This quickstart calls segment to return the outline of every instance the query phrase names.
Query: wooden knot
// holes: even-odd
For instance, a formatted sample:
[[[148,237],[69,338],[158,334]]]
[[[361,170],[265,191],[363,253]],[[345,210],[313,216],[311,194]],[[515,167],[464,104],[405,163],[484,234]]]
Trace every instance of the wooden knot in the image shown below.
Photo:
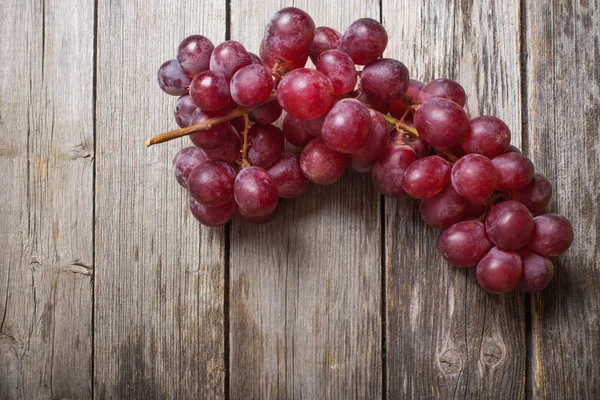
[[[502,361],[504,357],[504,352],[503,347],[501,344],[491,341],[491,339],[486,339],[482,346],[481,353],[481,359],[485,365],[490,366],[494,366],[498,364]]]
[[[441,354],[438,359],[438,366],[444,374],[456,374],[462,370],[462,365],[463,361],[461,356],[459,352],[453,349],[448,349]]]

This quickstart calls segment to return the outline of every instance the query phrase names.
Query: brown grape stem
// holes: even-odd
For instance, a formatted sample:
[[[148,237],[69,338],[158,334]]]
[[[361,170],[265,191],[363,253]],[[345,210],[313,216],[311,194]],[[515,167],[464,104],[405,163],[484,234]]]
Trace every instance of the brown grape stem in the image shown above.
[[[403,121],[386,114],[380,113],[389,124],[393,125],[397,128],[395,129],[401,130],[413,136],[419,136],[419,134],[417,130]]]
[[[207,130],[219,124],[250,113],[250,112],[263,105],[272,101],[276,100],[277,96],[276,93],[272,93],[264,103],[254,107],[239,107],[230,111],[223,115],[203,121],[188,127],[175,130],[158,135],[151,138],[146,141],[146,146],[149,147],[155,144],[163,143],[171,140],[189,135],[193,133]]]
[[[251,166],[250,165],[247,159],[248,143],[248,133],[252,125],[249,119],[248,113],[243,115],[244,119],[244,129],[242,133],[243,139],[243,145],[241,151],[240,150],[242,157],[241,162],[240,164],[241,168],[245,168],[249,166]]]

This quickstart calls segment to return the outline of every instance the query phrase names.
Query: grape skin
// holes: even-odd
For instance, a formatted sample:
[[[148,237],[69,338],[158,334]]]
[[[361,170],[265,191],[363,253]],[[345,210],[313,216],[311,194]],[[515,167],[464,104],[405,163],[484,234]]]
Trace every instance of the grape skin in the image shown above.
[[[208,161],[208,158],[202,150],[194,146],[190,146],[181,149],[173,159],[174,173],[177,181],[182,187],[187,188],[187,179],[192,171],[199,166]]]
[[[438,156],[429,156],[415,161],[405,170],[403,181],[403,187],[407,194],[414,198],[423,199],[432,197],[442,191],[450,179],[451,169],[450,163],[444,159]]]
[[[221,206],[215,207],[207,207],[190,197],[189,202],[189,207],[192,214],[201,224],[210,227],[216,227],[224,225],[231,220],[237,209],[237,205],[233,199]]]
[[[178,98],[179,99],[175,102],[174,111],[174,116],[179,127],[183,128],[190,126],[190,119],[194,113],[198,108],[191,99],[190,95],[185,95]]]
[[[459,159],[452,168],[452,172],[451,177],[453,186],[459,195],[469,200],[475,201],[484,199],[491,195],[496,187],[497,177],[496,171],[493,164],[490,159],[478,154],[469,154]]]
[[[310,128],[308,122],[313,122],[311,121],[301,120],[294,117],[287,113],[283,121],[282,129],[286,140],[291,144],[298,147],[305,147],[308,143],[314,139],[314,137],[311,133]]]
[[[341,33],[330,27],[321,26],[316,28],[314,37],[313,42],[309,51],[309,55],[314,64],[321,54],[327,50],[338,49],[341,43],[342,37]]]
[[[216,46],[210,58],[210,71],[222,74],[228,83],[235,73],[240,69],[248,65],[252,64],[252,59],[242,44],[236,41],[230,40],[222,43]]]
[[[571,246],[573,239],[573,230],[570,222],[566,217],[553,213],[538,216],[533,219],[534,225],[534,230],[530,241],[527,245],[528,249],[547,257],[557,256],[565,252]]]
[[[402,99],[406,92],[409,85],[409,72],[405,65],[396,60],[387,58],[382,58],[365,67],[362,72],[360,82],[362,90],[369,95],[381,99],[386,102],[390,103]]]
[[[511,251],[502,250],[494,246],[482,259],[478,264],[476,270],[476,278],[479,285],[488,292],[496,294],[500,294],[508,292],[513,289],[519,284],[522,273],[522,261],[518,253]]]
[[[300,156],[300,164],[303,174],[312,182],[321,185],[326,185],[334,183],[341,178],[348,165],[349,159],[347,155],[335,151],[328,147],[321,138],[316,138],[306,145]]]
[[[234,197],[240,212],[246,216],[258,218],[267,216],[274,212],[278,204],[279,199],[277,186],[271,176],[263,169],[259,167],[248,167],[241,170],[235,179],[234,190]]]
[[[456,193],[456,192],[450,183],[439,193],[432,197],[421,201],[420,210],[422,218],[428,225],[438,229],[445,229],[458,222],[463,218],[466,209],[467,201]]]
[[[219,111],[224,109],[230,104],[231,100],[229,85],[223,74],[217,72],[205,71],[193,77],[190,87],[190,97],[195,104],[204,111]]]
[[[162,64],[159,69],[157,75],[158,86],[166,93],[173,96],[181,96],[187,94],[191,81],[191,79],[184,74],[176,60],[169,60]]]
[[[230,201],[233,197],[233,186],[236,176],[235,170],[229,165],[225,163],[217,161],[208,161],[195,168],[190,174],[187,181],[188,191],[191,197],[200,203],[207,207],[216,207],[221,206]]]
[[[469,129],[469,120],[463,108],[453,101],[441,98],[433,98],[423,103],[415,112],[414,121],[415,126],[421,138],[435,148],[443,150],[447,150],[460,143]]]
[[[534,221],[532,216],[528,209],[523,205],[515,201],[505,201],[494,206],[488,214],[486,220],[486,229],[489,236],[492,241],[497,247],[507,250],[519,250],[525,247],[533,235],[534,229]]]
[[[527,293],[533,293],[541,291],[548,286],[554,275],[554,266],[550,259],[546,258],[528,250],[522,250],[520,254],[523,266],[523,271],[519,286],[521,290]]]
[[[252,64],[239,69],[233,76],[230,83],[230,90],[232,99],[241,106],[248,107],[252,107],[260,104],[266,101],[272,92],[273,86],[273,81],[270,73],[268,69],[261,65]]]
[[[381,57],[388,43],[388,35],[383,25],[374,19],[368,18],[361,18],[352,23],[348,29],[344,33],[340,47],[340,49],[347,53],[357,65],[368,65]]]
[[[515,191],[523,189],[530,183],[533,178],[534,172],[534,165],[527,157],[519,153],[513,152],[502,154],[492,159],[492,162],[497,172],[498,177],[496,186],[498,190],[505,191]]]
[[[363,173],[370,172],[374,163],[384,151],[389,141],[389,132],[387,123],[382,115],[378,112],[374,110],[369,110],[369,114],[371,118],[371,129],[370,138],[365,146],[350,155],[351,168],[358,172]]]
[[[271,101],[257,108],[250,112],[249,116],[250,120],[256,123],[264,125],[270,124],[276,121],[280,117],[282,113],[282,109],[277,101]]]
[[[359,101],[354,99],[342,99],[336,103],[326,116],[322,130],[322,138],[329,147],[336,151],[343,153],[352,153],[357,151],[366,145],[370,138],[371,126],[371,118],[369,113],[365,106]]]
[[[469,267],[476,266],[479,262],[488,252],[493,246],[486,232],[484,224],[478,221],[462,221],[451,226],[440,234],[438,241],[438,245],[441,255],[452,265],[456,267]]]
[[[214,50],[214,45],[209,39],[201,35],[193,35],[185,38],[180,44],[177,51],[177,60],[184,74],[191,78],[204,71],[209,69],[211,55]]]
[[[254,124],[248,133],[248,140],[249,146],[247,154],[247,159],[251,165],[260,167],[266,169],[277,162],[283,150],[284,144],[284,137],[282,131],[278,128],[272,125],[262,125]]]
[[[283,198],[292,198],[300,196],[305,193],[309,186],[309,182],[301,170],[299,157],[297,155],[290,153],[282,153],[279,161],[269,168],[268,172],[274,180],[278,188],[279,196]]]
[[[421,103],[433,98],[444,98],[453,101],[463,108],[466,103],[467,97],[462,86],[458,82],[448,79],[442,78],[444,79],[437,79],[430,82],[423,86],[419,93],[418,99]]]
[[[465,152],[469,154],[474,153],[483,155],[491,159],[505,152],[510,144],[511,134],[507,125],[501,119],[491,116],[481,116],[470,120],[470,128],[464,139],[462,146]]]
[[[286,75],[279,84],[278,89],[278,101],[282,108],[287,112],[298,119],[309,120],[315,119],[325,115],[332,105],[334,100],[333,87],[330,80],[322,73],[318,71],[304,68],[294,70]]]
[[[230,139],[230,122],[224,122],[223,123],[215,125],[211,128],[193,133],[189,136],[192,143],[197,146],[205,150],[214,149],[223,145]],[[190,125],[194,125],[212,118],[212,115],[207,114],[198,109],[190,116]]]
[[[373,181],[378,191],[384,195],[390,197],[400,197],[406,195],[403,186],[404,173],[408,166],[416,160],[416,156],[414,150],[408,146],[404,145],[396,145],[388,144],[381,157],[374,165],[372,169],[372,173]]]
[[[229,127],[229,137],[227,141],[219,147],[212,149],[204,149],[205,154],[207,155],[209,159],[216,161],[222,161],[228,164],[231,164],[238,160],[242,146],[242,139],[238,132],[233,127]]]
[[[343,51],[335,49],[325,51],[320,55],[315,64],[316,68],[328,77],[333,85],[334,95],[344,94],[352,91],[356,85],[358,77],[352,59]]]
[[[552,187],[549,181],[541,174],[534,174],[531,182],[524,188],[518,191],[512,192],[512,199],[520,202],[526,206],[530,211],[534,215],[542,213],[552,197]]]

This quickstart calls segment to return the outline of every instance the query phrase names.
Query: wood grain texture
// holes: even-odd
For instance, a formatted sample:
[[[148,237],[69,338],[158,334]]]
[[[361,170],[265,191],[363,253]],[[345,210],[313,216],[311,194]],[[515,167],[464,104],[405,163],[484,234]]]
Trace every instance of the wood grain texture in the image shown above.
[[[230,322],[230,394],[232,399],[323,398],[380,398],[382,392],[380,297],[381,254],[379,197],[367,176],[359,176],[348,172],[342,180],[330,186],[322,187],[313,186],[308,193],[297,199],[281,201],[278,215],[270,223],[256,226],[236,218],[231,227]],[[273,1],[252,2],[233,0],[231,4],[231,38],[242,41],[250,51],[257,51],[269,18],[279,9],[292,4],[308,12],[314,19],[317,26],[328,25],[343,32],[350,23],[361,16],[379,17],[379,4],[375,1],[354,1],[331,3],[302,1],[288,2]]]
[[[554,262],[558,272],[547,290],[530,298],[532,320],[529,346],[530,354],[530,388],[532,398],[565,399],[600,399],[600,248],[600,140],[600,18],[598,1],[565,2],[561,1],[542,2],[528,1],[526,19],[528,123],[527,148],[538,170],[549,178],[555,188],[550,210],[567,216],[573,223],[575,239],[571,249]]]
[[[525,393],[525,320],[523,296],[517,293],[501,296],[486,294],[475,283],[473,272],[449,267],[437,251],[437,231],[426,226],[420,217],[418,201],[387,199],[385,203],[387,383],[388,398],[523,398]],[[419,3],[404,1],[383,1],[383,21],[391,37],[386,55],[403,60],[415,78],[426,81],[443,77],[453,78],[463,84],[468,95],[468,106],[471,116],[486,114],[496,115],[506,121],[512,132],[512,142],[519,146],[521,141],[520,52],[519,1],[468,1],[444,3],[429,1]]]
[[[92,389],[92,286],[91,279],[93,259],[93,90],[93,1],[84,0],[69,5],[64,1],[8,1],[0,2],[0,13],[4,22],[0,24],[0,177],[2,184],[0,195],[0,234],[4,241],[0,254],[0,399],[90,398]]]
[[[162,93],[156,83],[156,71],[164,61],[175,57],[178,43],[189,34],[202,33],[219,43],[225,37],[225,2],[215,0],[202,2],[153,0],[129,2],[99,2],[98,17],[97,145],[98,159],[96,178],[96,272],[94,389],[97,398],[146,398],[151,399],[222,398],[224,394],[224,229],[201,229],[187,209],[187,194],[174,180],[171,162],[178,149],[190,143],[187,139],[146,149],[143,142],[150,136],[177,127],[171,113],[175,98]]]

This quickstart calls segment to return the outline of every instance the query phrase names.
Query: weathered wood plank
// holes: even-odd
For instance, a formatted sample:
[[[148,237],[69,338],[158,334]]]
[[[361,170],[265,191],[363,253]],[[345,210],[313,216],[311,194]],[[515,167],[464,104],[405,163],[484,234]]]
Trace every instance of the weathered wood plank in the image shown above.
[[[92,288],[91,279],[93,259],[93,183],[94,153],[93,108],[94,1],[88,0],[75,2],[59,1],[8,1],[0,2],[0,93],[0,178],[3,187],[0,193],[0,229],[3,245],[0,251],[0,399],[90,398],[92,393]]]
[[[437,232],[425,225],[420,218],[417,201],[387,199],[385,203],[386,269],[386,288],[387,390],[389,398],[523,398],[525,391],[525,319],[522,294],[517,293],[501,296],[489,295],[480,290],[469,272],[449,267],[437,252]],[[469,96],[468,107],[471,115],[492,114],[504,119],[511,128],[514,142],[519,146],[521,137],[521,114],[519,42],[519,1],[449,2],[425,1],[421,3],[383,0],[383,20],[391,38],[387,53],[402,60],[417,79],[426,80],[443,77],[454,78],[463,84]]]
[[[231,225],[230,326],[230,395],[234,399],[299,398],[377,398],[381,396],[380,258],[381,254],[379,197],[372,187],[369,178],[348,173],[341,181],[328,187],[312,187],[307,194],[295,200],[284,200],[275,219],[265,225],[253,225],[236,218]],[[378,1],[351,1],[340,3],[297,1],[273,1],[252,2],[231,0],[231,37],[244,43],[250,51],[257,52],[268,19],[280,8],[291,5],[304,9],[313,17],[317,25],[328,25],[342,31],[354,20],[362,16],[380,18]]]
[[[218,43],[225,38],[225,1],[217,0],[200,2],[155,0],[148,2],[99,2],[98,19],[97,150],[98,154],[96,204],[96,272],[94,389],[97,398],[222,398],[224,394],[224,297],[224,229],[201,229],[187,209],[187,194],[173,179],[171,161],[177,150],[189,143],[187,139],[149,149],[144,148],[144,140],[153,134],[177,127],[171,113],[175,98],[162,93],[156,83],[156,71],[163,61],[175,57],[178,43],[187,35],[200,32]]]
[[[600,398],[600,275],[600,225],[598,217],[600,210],[600,146],[600,44],[600,3],[596,1],[565,2],[561,1],[542,2],[528,1],[526,17],[527,80],[528,113],[527,148],[538,170],[549,178],[555,190],[550,210],[567,216],[573,223],[575,240],[570,250],[554,262],[558,272],[547,290],[530,298],[532,331],[529,346],[531,397],[559,399],[595,399]]]

